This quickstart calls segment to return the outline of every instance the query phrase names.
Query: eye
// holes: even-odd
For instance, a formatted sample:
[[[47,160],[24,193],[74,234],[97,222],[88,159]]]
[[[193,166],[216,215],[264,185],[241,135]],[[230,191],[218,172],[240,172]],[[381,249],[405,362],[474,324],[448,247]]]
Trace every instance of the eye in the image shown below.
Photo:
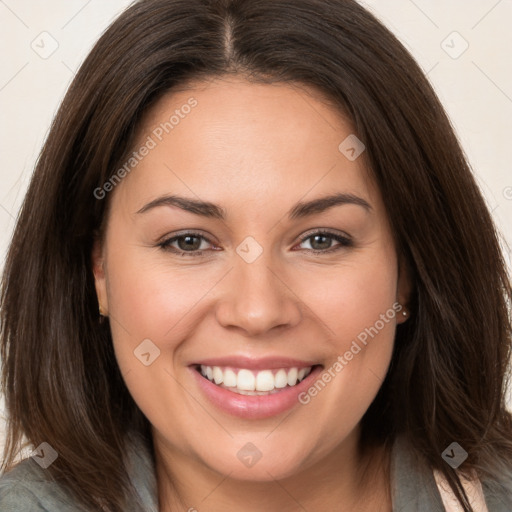
[[[181,256],[199,256],[203,255],[204,245],[202,248],[202,241],[206,241],[208,245],[212,243],[200,233],[194,232],[186,232],[181,234],[174,236],[158,244],[159,247],[166,251],[169,251]],[[333,252],[353,245],[352,241],[349,237],[327,231],[320,231],[318,230],[308,234],[302,238],[299,245],[310,240],[311,249],[305,249],[307,252],[319,254],[323,254]],[[333,240],[339,245],[331,246]]]
[[[308,234],[302,238],[300,244],[310,240],[310,245],[313,249],[305,249],[309,252],[321,254],[333,252],[344,248],[353,246],[353,242],[349,237],[328,231],[320,231],[316,231]],[[333,247],[331,246],[332,240],[337,241],[339,245]]]
[[[201,240],[209,242],[202,234],[193,232],[188,232],[173,237],[161,242],[158,246],[167,251],[173,252],[181,256],[185,256],[189,255],[194,256],[199,256],[203,254],[203,252],[199,250],[201,246]],[[177,242],[178,248],[172,246]]]

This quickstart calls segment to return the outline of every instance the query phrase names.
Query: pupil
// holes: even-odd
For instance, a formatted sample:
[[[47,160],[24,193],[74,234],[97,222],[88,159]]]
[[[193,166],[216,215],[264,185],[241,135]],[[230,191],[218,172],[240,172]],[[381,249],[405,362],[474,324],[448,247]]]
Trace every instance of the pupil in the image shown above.
[[[197,246],[197,243],[195,244],[189,242],[194,239],[198,240],[197,239],[197,237],[193,236],[186,236],[181,239],[182,240],[186,240],[185,247],[185,248],[189,247],[187,248],[197,249],[196,244]]]
[[[322,235],[315,235],[314,238],[315,242],[318,239],[322,239],[327,240],[329,237]],[[328,246],[326,247],[320,247],[323,248],[328,248],[329,244],[330,243],[324,242],[323,246],[324,245]],[[320,244],[321,245],[322,245],[321,241]]]

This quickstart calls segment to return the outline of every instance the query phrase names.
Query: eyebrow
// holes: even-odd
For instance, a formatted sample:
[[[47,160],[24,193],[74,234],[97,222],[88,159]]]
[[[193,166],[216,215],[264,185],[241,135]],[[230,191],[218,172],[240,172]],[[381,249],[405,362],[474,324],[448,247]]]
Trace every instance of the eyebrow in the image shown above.
[[[350,193],[339,193],[315,199],[307,202],[299,202],[290,209],[288,216],[289,220],[294,220],[323,212],[336,206],[351,204],[357,205],[362,207],[368,212],[372,211],[372,207],[365,199]],[[138,215],[144,213],[154,208],[162,206],[175,206],[192,213],[204,217],[225,220],[226,216],[225,209],[214,203],[196,200],[176,195],[165,195],[149,202],[136,212]]]

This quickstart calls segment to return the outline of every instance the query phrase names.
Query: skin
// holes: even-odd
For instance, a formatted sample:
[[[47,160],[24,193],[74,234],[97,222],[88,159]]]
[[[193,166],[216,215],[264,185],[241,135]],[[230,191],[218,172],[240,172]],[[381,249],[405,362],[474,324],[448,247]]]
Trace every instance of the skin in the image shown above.
[[[328,368],[349,349],[353,340],[397,302],[405,306],[410,292],[408,280],[400,268],[382,198],[364,168],[364,155],[351,162],[337,148],[353,130],[349,122],[317,93],[299,85],[250,83],[238,77],[191,84],[192,89],[175,91],[165,96],[148,112],[140,127],[135,147],[139,149],[153,129],[194,96],[198,103],[110,193],[111,206],[103,242],[97,242],[92,255],[98,302],[109,317],[117,360],[131,395],[153,426],[160,510],[251,511],[339,510],[391,510],[387,454],[376,450],[367,460],[358,453],[359,423],[381,385],[391,359],[396,324],[407,320],[399,313],[309,403],[268,419],[246,420],[221,412],[203,396],[187,365],[202,359],[237,354],[253,357],[284,356],[316,361]],[[371,211],[354,204],[340,205],[301,219],[289,220],[286,213],[299,201],[307,201],[337,192],[353,193],[369,202]],[[167,193],[215,203],[226,209],[226,220],[201,217],[173,206],[161,206],[136,214],[144,205]],[[203,255],[180,256],[158,246],[159,241],[187,230],[200,231],[206,239],[192,239]],[[161,352],[151,365],[145,367],[133,354],[143,339],[151,339]],[[235,250],[247,236],[252,236],[264,251],[254,262],[248,264]],[[249,441],[263,453],[261,459],[250,468],[240,463],[236,453]],[[317,228],[350,237],[354,245],[345,247],[334,239],[302,238]],[[186,251],[184,240],[171,246]]]

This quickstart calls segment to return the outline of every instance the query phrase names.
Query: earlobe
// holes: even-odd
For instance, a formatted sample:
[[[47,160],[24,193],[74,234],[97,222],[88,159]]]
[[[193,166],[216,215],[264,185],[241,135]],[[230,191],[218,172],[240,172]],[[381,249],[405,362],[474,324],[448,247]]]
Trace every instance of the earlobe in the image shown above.
[[[397,315],[397,324],[399,324],[403,323],[407,320],[409,316],[409,312],[406,306],[402,305],[402,309],[400,311]]]
[[[99,307],[99,313],[100,317],[104,316],[108,316],[108,302],[106,290],[106,280],[104,264],[105,264],[103,251],[103,247],[98,237],[94,242],[91,256],[93,273],[95,282],[95,286]]]

